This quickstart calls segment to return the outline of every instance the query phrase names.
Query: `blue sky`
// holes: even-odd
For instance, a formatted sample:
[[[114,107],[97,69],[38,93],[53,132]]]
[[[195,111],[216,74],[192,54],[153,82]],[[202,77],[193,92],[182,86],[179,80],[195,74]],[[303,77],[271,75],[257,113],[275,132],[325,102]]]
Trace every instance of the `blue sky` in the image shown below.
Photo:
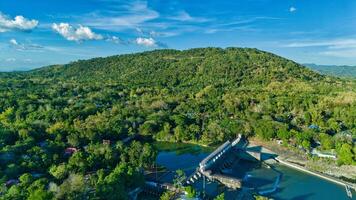
[[[302,63],[349,65],[356,65],[356,0],[203,0],[151,0],[147,1],[113,0],[0,0],[0,71],[25,70],[47,65],[67,63],[74,60],[128,53],[163,48],[183,49],[212,46],[217,47],[253,47],[272,52],[296,61]]]

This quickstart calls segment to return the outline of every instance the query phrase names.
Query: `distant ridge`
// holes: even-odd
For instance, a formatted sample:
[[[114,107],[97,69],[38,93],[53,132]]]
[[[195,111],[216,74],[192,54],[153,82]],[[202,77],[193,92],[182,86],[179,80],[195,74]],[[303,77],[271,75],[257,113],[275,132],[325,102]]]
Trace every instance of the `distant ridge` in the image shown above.
[[[307,63],[303,65],[305,66],[320,73],[327,75],[335,76],[339,77],[343,77],[356,78],[356,66],[340,65],[319,65],[311,63]]]

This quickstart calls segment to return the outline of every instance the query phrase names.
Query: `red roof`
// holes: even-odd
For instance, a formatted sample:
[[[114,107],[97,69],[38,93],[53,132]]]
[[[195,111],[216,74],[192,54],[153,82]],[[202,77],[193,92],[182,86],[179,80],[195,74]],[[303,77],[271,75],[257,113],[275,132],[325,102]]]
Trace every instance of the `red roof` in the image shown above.
[[[65,149],[65,154],[72,154],[78,151],[78,149],[73,147],[69,147]]]

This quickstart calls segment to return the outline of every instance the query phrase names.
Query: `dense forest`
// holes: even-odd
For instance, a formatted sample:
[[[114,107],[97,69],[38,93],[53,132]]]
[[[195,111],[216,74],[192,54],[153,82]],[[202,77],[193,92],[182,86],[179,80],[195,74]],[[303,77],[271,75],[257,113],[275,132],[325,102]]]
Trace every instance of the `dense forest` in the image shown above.
[[[352,140],[356,135],[356,82],[322,75],[294,62],[272,54],[255,49],[243,48],[203,48],[182,51],[174,50],[160,50],[79,61],[63,65],[50,66],[27,72],[7,73],[0,74],[0,199],[81,199],[85,196],[91,199],[127,199],[129,191],[144,183],[142,169],[149,168],[154,162],[157,152],[146,140],[125,142],[125,138],[137,134],[143,137],[160,141],[189,142],[209,145],[218,144],[241,133],[248,137],[257,136],[265,140],[279,139],[307,150],[318,143],[323,150],[335,149],[338,154],[338,164],[355,164],[356,148]]]

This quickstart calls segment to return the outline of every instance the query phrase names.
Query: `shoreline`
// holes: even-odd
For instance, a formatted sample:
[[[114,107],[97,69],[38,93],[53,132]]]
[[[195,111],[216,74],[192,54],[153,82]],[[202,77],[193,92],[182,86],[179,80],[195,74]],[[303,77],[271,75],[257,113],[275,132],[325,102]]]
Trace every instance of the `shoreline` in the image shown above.
[[[277,157],[275,158],[277,162],[286,166],[297,170],[306,173],[316,176],[323,179],[334,183],[346,187],[344,186],[349,186],[355,191],[356,191],[356,187],[355,184],[349,183],[334,177],[332,177],[328,175],[317,172],[309,171],[311,170],[304,168],[306,167],[299,166],[288,161],[286,161]]]
[[[271,150],[270,146],[272,145],[259,140],[253,139],[248,141],[250,142],[249,143],[253,145],[261,146],[263,150],[261,150],[265,153],[272,153],[276,155],[275,160],[278,161],[288,167],[310,174],[329,181],[339,185],[344,186],[346,185],[349,186],[356,192],[356,185],[355,183],[344,180],[336,176],[332,176],[332,175],[315,170],[309,168],[299,163],[301,162],[305,162],[308,160],[302,161],[303,158],[300,157],[300,155],[294,155],[295,153],[285,155],[284,152],[280,152],[280,149],[277,149],[277,151]],[[301,160],[297,162],[288,161],[292,158],[292,159]],[[273,145],[272,148],[273,150]]]

